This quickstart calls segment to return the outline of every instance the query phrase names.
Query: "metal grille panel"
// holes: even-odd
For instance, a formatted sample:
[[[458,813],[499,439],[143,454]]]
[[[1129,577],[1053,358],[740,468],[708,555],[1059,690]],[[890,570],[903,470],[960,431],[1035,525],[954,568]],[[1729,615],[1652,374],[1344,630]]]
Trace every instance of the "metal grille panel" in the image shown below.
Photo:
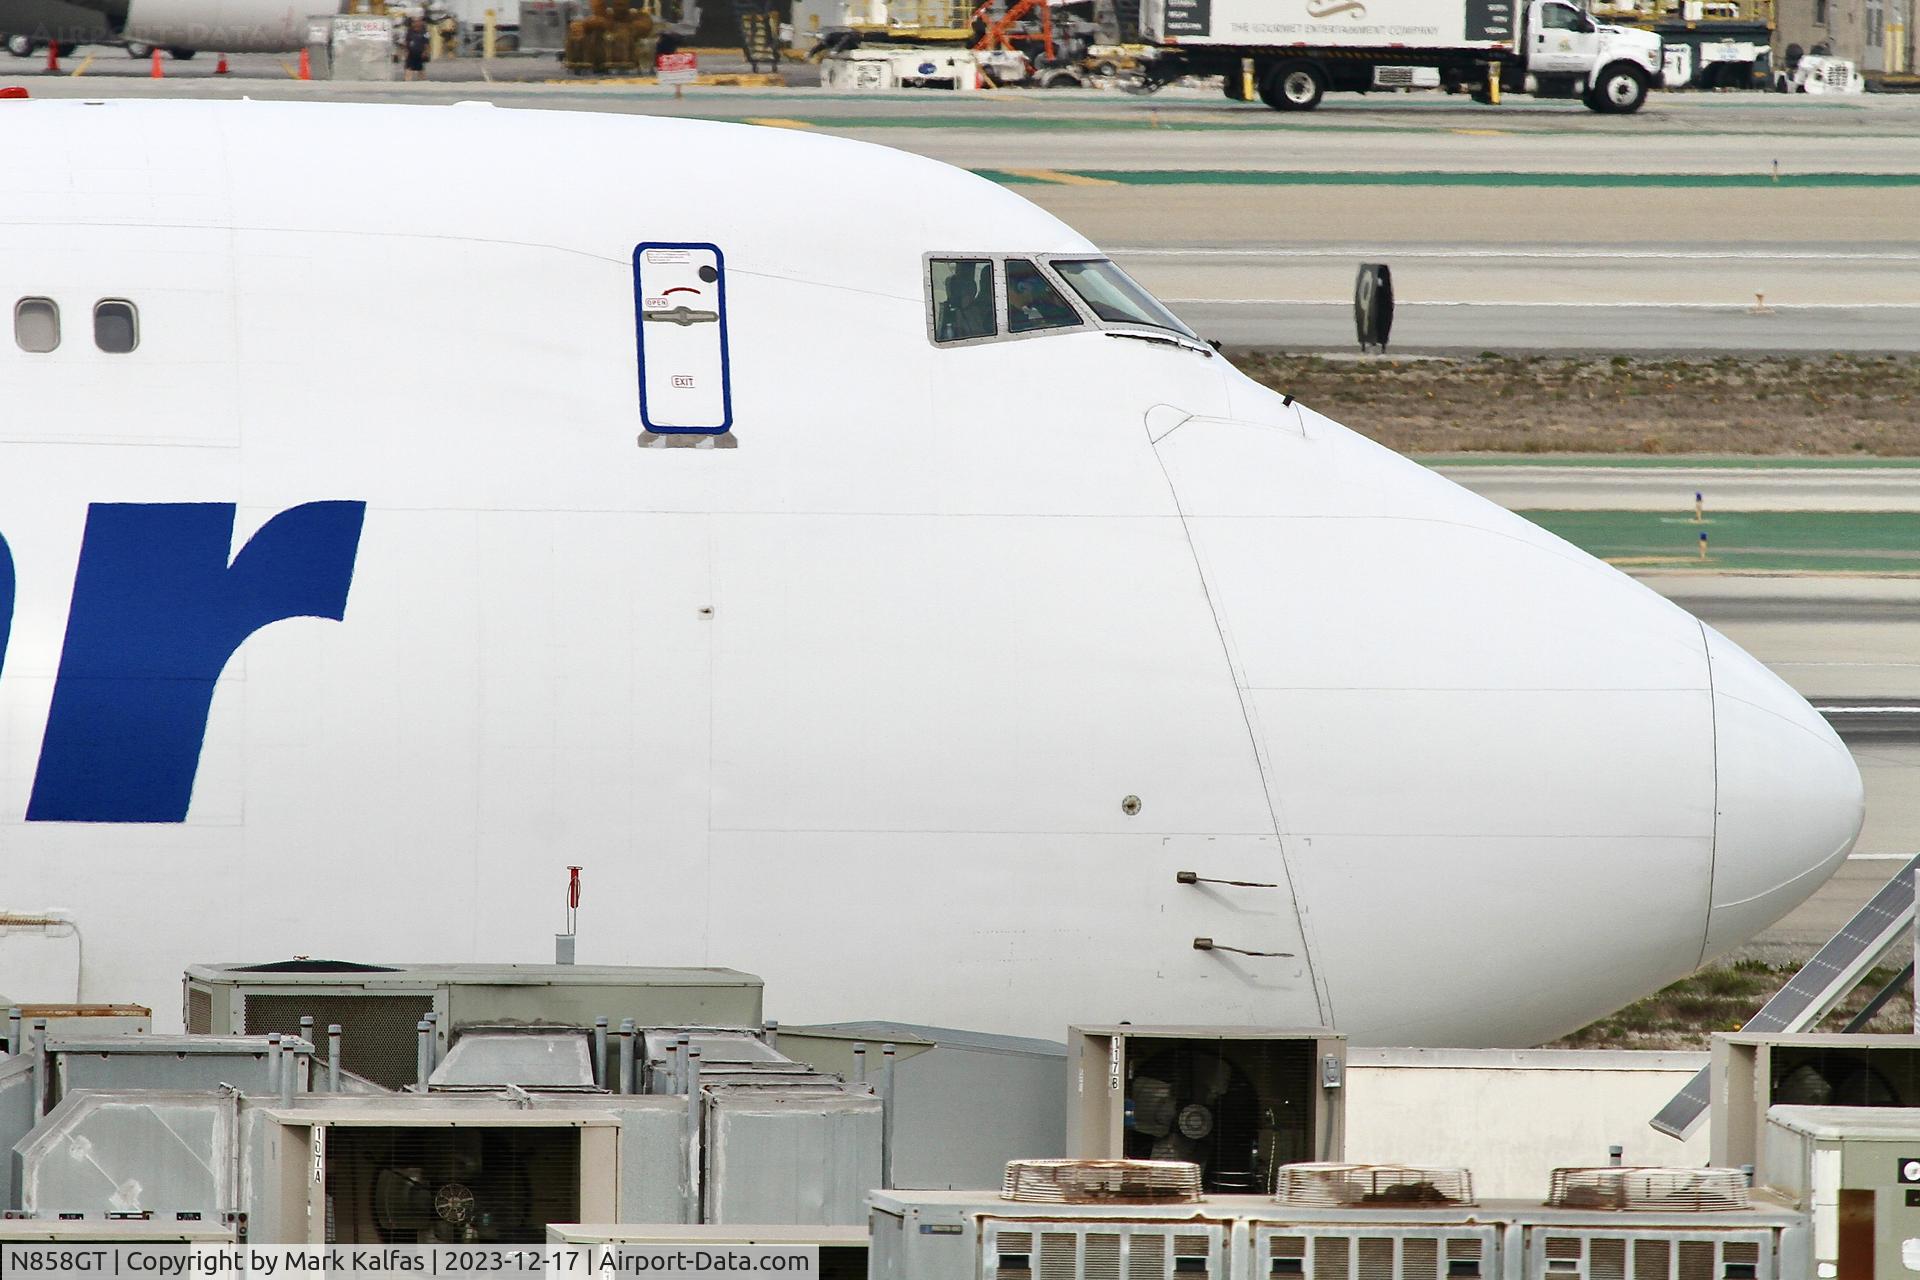
[[[1132,1237],[1127,1272],[1127,1280],[1161,1280],[1168,1274],[1167,1241],[1163,1235],[1136,1234]]]
[[[417,1023],[434,1008],[431,994],[342,996],[338,995],[264,994],[245,996],[243,1009],[245,1034],[299,1034],[301,1015],[311,1015],[315,1018],[316,1062],[324,1062],[327,1048],[325,1028],[334,1022],[342,1026],[342,1067],[392,1089],[414,1083],[417,1075]]]
[[[1677,1280],[1716,1280],[1720,1273],[1715,1264],[1715,1247],[1710,1241],[1683,1241],[1678,1245],[1679,1265],[1677,1271]]]
[[[1358,1228],[1286,1226],[1255,1227],[1254,1254],[1268,1269],[1255,1272],[1255,1280],[1289,1276],[1304,1276],[1319,1280],[1448,1280],[1450,1263],[1479,1263],[1476,1274],[1493,1277],[1499,1227],[1485,1226]]]
[[[1772,1231],[1719,1231],[1704,1229],[1594,1231],[1539,1227],[1528,1232],[1526,1276],[1531,1280],[1720,1280],[1729,1264],[1749,1265],[1756,1280],[1777,1280]]]
[[[1225,1277],[1225,1231],[1217,1226],[1198,1232],[1188,1223],[1178,1233],[1154,1224],[1108,1221],[1003,1224],[992,1219],[982,1220],[983,1251],[981,1276],[997,1280],[1195,1280]],[[1182,1270],[1181,1264],[1192,1267],[1196,1259],[1200,1269]]]
[[[1314,1280],[1349,1280],[1349,1241],[1344,1237],[1319,1237],[1313,1240],[1312,1261],[1312,1273]]]
[[[189,1034],[203,1035],[212,1033],[212,997],[210,992],[202,988],[190,987],[188,991],[187,1010],[187,1025],[186,1029]]]
[[[1395,1259],[1394,1241],[1390,1239],[1365,1237],[1357,1240],[1357,1280],[1398,1280]]]
[[[1084,1280],[1120,1280],[1121,1236],[1111,1232],[1088,1233],[1085,1239],[1085,1255],[1081,1275]]]

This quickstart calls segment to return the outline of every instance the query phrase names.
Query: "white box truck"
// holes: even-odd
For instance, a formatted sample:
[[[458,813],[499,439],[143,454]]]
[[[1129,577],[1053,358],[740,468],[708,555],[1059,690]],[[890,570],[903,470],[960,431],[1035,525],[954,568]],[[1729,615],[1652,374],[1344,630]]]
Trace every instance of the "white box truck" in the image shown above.
[[[1144,0],[1141,20],[1143,37],[1158,50],[1145,69],[1150,88],[1189,75],[1223,75],[1228,96],[1242,99],[1249,90],[1276,110],[1313,110],[1328,91],[1364,92],[1437,78],[1448,89],[1482,89],[1497,81],[1503,89],[1546,97],[1580,97],[1595,112],[1636,112],[1663,71],[1661,38],[1653,32],[1601,23],[1569,0]]]

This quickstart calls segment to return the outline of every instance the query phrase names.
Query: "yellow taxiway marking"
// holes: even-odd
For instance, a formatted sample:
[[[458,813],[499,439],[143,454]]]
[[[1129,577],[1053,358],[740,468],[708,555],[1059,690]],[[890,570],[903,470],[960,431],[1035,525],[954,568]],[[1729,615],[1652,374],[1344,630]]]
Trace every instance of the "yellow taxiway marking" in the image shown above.
[[[1007,169],[1008,174],[1033,181],[1054,184],[1092,186],[1122,185],[1116,181],[1087,175],[1047,169]]]
[[[810,129],[815,127],[811,122],[794,119],[773,117],[749,117],[744,120],[746,124],[767,127],[794,129]]]
[[[1702,559],[1696,556],[1671,556],[1648,555],[1636,556],[1605,557],[1605,563],[1619,567],[1692,566],[1718,563],[1712,558]]]

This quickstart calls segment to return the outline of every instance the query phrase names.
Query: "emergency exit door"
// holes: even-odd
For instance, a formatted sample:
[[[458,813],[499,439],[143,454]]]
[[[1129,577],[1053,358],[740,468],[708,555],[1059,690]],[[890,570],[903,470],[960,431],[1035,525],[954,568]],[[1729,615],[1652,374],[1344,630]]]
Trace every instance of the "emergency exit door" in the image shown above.
[[[641,417],[649,433],[721,435],[732,425],[724,254],[713,244],[649,242],[638,245],[633,256]]]

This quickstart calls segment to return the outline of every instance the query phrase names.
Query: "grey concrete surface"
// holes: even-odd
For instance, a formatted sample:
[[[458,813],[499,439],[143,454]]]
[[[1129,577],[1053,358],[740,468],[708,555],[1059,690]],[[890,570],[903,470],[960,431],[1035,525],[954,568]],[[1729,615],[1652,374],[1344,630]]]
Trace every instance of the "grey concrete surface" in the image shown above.
[[[1407,355],[1468,355],[1486,351],[1568,354],[1705,354],[1734,352],[1746,355],[1832,353],[1910,354],[1920,350],[1920,304],[1870,307],[1778,308],[1774,316],[1757,320],[1742,306],[1603,305],[1559,301],[1538,303],[1397,303],[1390,352]],[[1181,297],[1156,282],[1158,272],[1143,271],[1141,280],[1202,336],[1236,347],[1308,352],[1357,350],[1351,300],[1299,299],[1247,302]],[[1392,254],[1377,254],[1366,260],[1393,262]],[[1116,255],[1123,266],[1133,266],[1124,255]]]

